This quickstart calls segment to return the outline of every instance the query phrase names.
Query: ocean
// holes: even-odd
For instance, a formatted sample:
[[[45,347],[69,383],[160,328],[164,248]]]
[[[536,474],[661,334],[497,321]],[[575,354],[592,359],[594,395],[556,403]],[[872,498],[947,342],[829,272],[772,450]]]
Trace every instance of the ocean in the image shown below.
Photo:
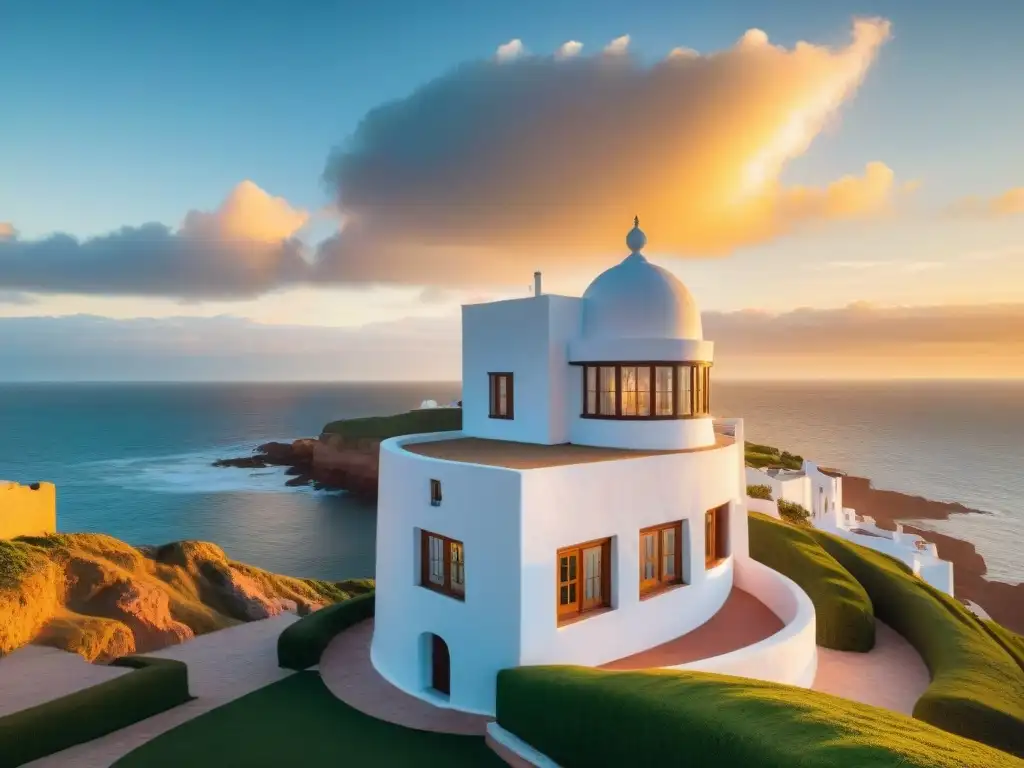
[[[459,383],[213,384],[0,384],[0,478],[22,482],[48,480],[58,485],[58,528],[63,531],[104,532],[134,544],[156,544],[187,538],[217,542],[232,558],[287,574],[334,579],[373,575],[375,516],[373,505],[334,493],[284,487],[284,469],[249,470],[213,468],[214,459],[247,454],[259,442],[314,436],[326,422],[340,418],[392,413],[418,406],[425,398],[444,403],[460,397]],[[749,383],[717,382],[712,393],[716,415],[745,417],[748,439],[771,444],[873,480],[874,486],[964,504],[993,514],[963,516],[922,525],[975,543],[989,565],[989,578],[1017,583],[1024,575],[1024,382]]]

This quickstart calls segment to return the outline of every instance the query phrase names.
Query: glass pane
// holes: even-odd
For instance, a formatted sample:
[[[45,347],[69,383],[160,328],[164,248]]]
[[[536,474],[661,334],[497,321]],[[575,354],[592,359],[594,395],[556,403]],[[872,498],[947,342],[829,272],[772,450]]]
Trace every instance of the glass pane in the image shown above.
[[[587,395],[585,413],[592,415],[597,414],[597,392],[593,390],[588,390]]]
[[[567,580],[574,581],[577,577],[577,558],[574,554],[568,558],[569,560],[569,579]]]
[[[597,390],[597,368],[594,366],[586,366],[586,383],[587,389],[593,390]]]
[[[662,540],[663,554],[675,554],[675,535],[676,531],[675,528],[670,528],[662,531]]]
[[[675,556],[667,554],[663,556],[662,570],[663,578],[666,580],[671,580],[676,577],[675,570]]]
[[[637,415],[637,367],[623,367],[621,370],[621,415]]]
[[[569,595],[569,603],[571,604],[577,602],[577,594],[576,583],[574,582],[568,585]]]
[[[568,582],[568,558],[563,556],[560,560],[560,583]]]
[[[560,605],[565,605],[569,604],[569,592],[567,586],[562,586],[560,589],[560,595],[559,599]]]
[[[706,559],[712,559],[714,551],[714,512],[709,510],[706,514],[705,531],[706,545],[705,549]]]
[[[429,580],[433,583],[440,585],[444,585],[444,570],[443,541],[440,537],[429,536],[429,555],[430,559]]]
[[[453,590],[463,592],[465,584],[464,569],[464,551],[462,543],[452,543],[451,548],[451,586]]]
[[[650,395],[651,385],[651,370],[648,366],[637,369],[637,390],[638,394],[637,407],[637,415],[644,416],[649,416],[651,409]]]
[[[677,370],[678,380],[678,404],[677,415],[684,416],[692,414],[691,370],[690,366],[679,366]]]
[[[664,416],[668,416],[673,414],[673,368],[665,366],[658,366],[655,370],[655,415]]]
[[[615,367],[611,366],[602,366],[600,369],[600,388],[601,392],[600,405],[600,415],[616,415],[616,390]]]

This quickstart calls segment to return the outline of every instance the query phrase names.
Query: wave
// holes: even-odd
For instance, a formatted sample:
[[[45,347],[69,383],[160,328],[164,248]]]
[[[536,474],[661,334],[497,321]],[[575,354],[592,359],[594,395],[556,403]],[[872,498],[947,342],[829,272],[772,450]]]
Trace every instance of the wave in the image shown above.
[[[198,451],[177,454],[100,460],[81,463],[79,467],[88,470],[95,480],[127,490],[185,494],[255,493],[328,493],[315,491],[309,487],[286,487],[287,467],[276,466],[257,469],[211,466],[216,459],[248,455],[252,449],[252,443],[238,445],[229,445]]]

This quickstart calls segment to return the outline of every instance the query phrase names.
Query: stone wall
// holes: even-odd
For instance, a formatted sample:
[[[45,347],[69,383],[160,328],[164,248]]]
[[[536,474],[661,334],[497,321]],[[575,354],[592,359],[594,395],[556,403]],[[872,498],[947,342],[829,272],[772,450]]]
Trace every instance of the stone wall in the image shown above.
[[[8,539],[26,535],[42,535],[56,532],[56,489],[52,483],[34,483],[30,485],[22,485],[8,481],[0,480],[0,539]]]

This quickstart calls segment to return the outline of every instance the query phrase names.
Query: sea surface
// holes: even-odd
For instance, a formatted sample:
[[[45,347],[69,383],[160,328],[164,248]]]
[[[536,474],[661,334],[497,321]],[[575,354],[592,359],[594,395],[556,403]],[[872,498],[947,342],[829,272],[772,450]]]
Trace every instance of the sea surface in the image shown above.
[[[258,442],[315,436],[326,422],[340,418],[393,413],[418,406],[425,398],[445,403],[461,396],[459,383],[215,384],[0,384],[0,478],[22,482],[48,480],[57,484],[59,530],[104,532],[134,544],[156,544],[186,538],[216,541],[234,558],[282,573],[333,579],[373,575],[375,508],[341,494],[285,488],[283,469],[250,470],[213,468],[214,459],[248,454]],[[1024,582],[1024,382],[770,383],[716,383],[712,406],[717,415],[745,417],[748,440],[772,444],[873,480],[876,487],[918,494],[935,500],[956,501],[993,514],[963,516],[926,526],[975,543],[988,562],[991,579]]]

